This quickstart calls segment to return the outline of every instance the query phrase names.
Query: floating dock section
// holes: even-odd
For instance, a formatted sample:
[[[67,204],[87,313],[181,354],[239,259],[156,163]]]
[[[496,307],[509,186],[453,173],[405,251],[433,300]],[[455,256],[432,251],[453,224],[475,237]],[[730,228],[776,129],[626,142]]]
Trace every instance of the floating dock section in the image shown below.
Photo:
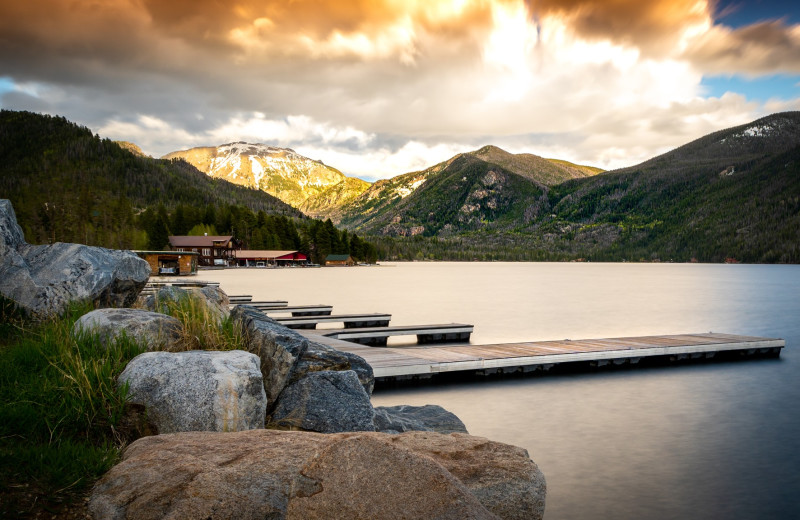
[[[549,369],[556,365],[567,363],[586,363],[597,366],[635,364],[646,358],[661,358],[666,360],[705,359],[728,353],[737,353],[747,356],[779,356],[786,343],[783,339],[767,338],[714,333],[576,340],[546,341],[480,345],[467,344],[434,346],[369,347],[325,336],[326,330],[298,330],[310,339],[362,357],[371,365],[376,379],[391,379],[426,378],[436,374],[460,372],[472,372],[485,375],[497,373],[531,372]]]

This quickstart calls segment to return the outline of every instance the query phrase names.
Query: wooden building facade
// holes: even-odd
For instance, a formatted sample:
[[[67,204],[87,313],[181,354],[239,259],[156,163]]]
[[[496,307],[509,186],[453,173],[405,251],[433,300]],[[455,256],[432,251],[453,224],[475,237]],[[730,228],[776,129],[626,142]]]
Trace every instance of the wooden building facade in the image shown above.
[[[350,266],[355,265],[355,262],[351,256],[346,254],[343,255],[339,254],[328,254],[325,260],[325,266]]]
[[[198,253],[198,265],[203,266],[225,266],[232,265],[235,260],[233,238],[232,236],[169,236],[170,247],[173,251],[180,252],[189,252]]]
[[[197,272],[199,253],[191,252],[163,251],[134,251],[139,257],[145,259],[151,267],[151,276],[162,275],[195,275]]]
[[[235,250],[234,254],[236,265],[243,267],[289,266],[292,265],[304,265],[308,263],[308,259],[306,255],[297,251],[279,250]]]

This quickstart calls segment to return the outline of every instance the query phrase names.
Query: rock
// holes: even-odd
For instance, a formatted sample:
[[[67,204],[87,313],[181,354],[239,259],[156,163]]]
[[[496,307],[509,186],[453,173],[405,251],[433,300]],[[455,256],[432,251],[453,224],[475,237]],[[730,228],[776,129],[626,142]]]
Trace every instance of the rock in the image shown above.
[[[190,292],[199,297],[203,298],[211,314],[216,317],[217,322],[221,322],[230,316],[230,302],[227,294],[217,286],[206,286],[198,288],[191,288]]]
[[[465,519],[497,519],[450,472],[433,460],[418,454],[386,439],[374,436],[345,438],[326,447],[305,464],[301,472],[304,477],[319,483],[319,489],[304,496],[293,497],[289,502],[287,517],[307,520],[328,519],[333,517],[370,520],[380,518],[428,518],[460,520]]]
[[[307,341],[307,347],[300,356],[288,380],[290,384],[301,379],[311,373],[319,371],[345,371],[352,370],[355,374],[369,396],[372,392],[374,387],[374,376],[372,368],[365,360],[358,355],[338,350],[312,341]]]
[[[239,327],[247,345],[247,350],[259,356],[265,383],[265,389],[270,403],[276,403],[279,395],[287,385],[298,381],[311,372],[336,370],[343,371],[354,370],[366,392],[370,395],[374,386],[374,378],[371,366],[362,358],[356,355],[342,352],[320,344],[309,341],[297,332],[277,323],[253,307],[238,305],[230,314],[235,326]]]
[[[169,305],[174,304],[201,305],[201,311],[211,320],[219,324],[230,315],[229,306],[229,300],[227,294],[218,287],[210,286],[199,288],[191,288],[185,289],[177,286],[167,285],[159,288],[155,293],[140,297],[137,304],[141,308],[155,312],[166,313]]]
[[[264,427],[267,402],[257,356],[240,350],[228,351],[150,352],[142,354],[131,360],[118,379],[119,384],[129,383],[129,399],[132,403],[145,405],[149,417],[161,433],[188,431],[239,431]]]
[[[464,484],[490,512],[503,519],[541,519],[544,514],[547,485],[544,476],[536,464],[531,460],[527,451],[522,448],[460,433],[446,435],[424,432],[412,432],[392,437],[394,442],[416,453],[433,458]]]
[[[121,308],[117,309],[100,309],[92,311],[80,317],[74,324],[73,333],[77,335],[81,331],[98,334],[103,343],[107,344],[116,339],[123,334],[145,346],[149,351],[156,350],[178,350],[183,340],[182,325],[178,319],[162,314],[139,309]]]
[[[7,200],[0,200],[0,264],[0,295],[14,302],[23,311],[33,317],[43,319],[63,313],[71,302],[90,302],[97,307],[125,307],[131,305],[149,278],[150,268],[146,262],[130,251],[120,251],[77,244],[56,243],[51,245],[34,246],[26,243],[11,205]]]
[[[443,435],[427,432],[413,432],[397,435],[374,433],[324,434],[267,430],[256,430],[233,433],[188,432],[141,438],[127,448],[120,463],[112,469],[94,486],[88,508],[94,519],[123,518],[138,520],[167,518],[316,519],[478,518],[541,519],[545,497],[545,486],[540,472],[522,449],[462,434]]]
[[[26,244],[24,238],[24,234],[17,222],[14,210],[10,201],[6,199],[0,199],[0,258],[4,257],[10,252],[14,252]]]
[[[279,397],[278,402],[267,422],[267,428],[301,430],[328,433],[355,431],[374,431],[373,410],[370,399],[354,371],[328,371],[312,372],[286,387]]]
[[[376,407],[374,422],[376,431],[388,433],[400,433],[408,431],[433,431],[444,434],[455,433],[468,433],[466,427],[460,419],[454,414],[437,405],[411,406],[409,404],[389,407]]]
[[[307,347],[308,343],[306,339],[290,329],[279,325],[254,308],[238,304],[230,314],[235,327],[239,327],[247,345],[247,350],[260,358],[263,377],[267,397],[270,403],[275,403],[278,396],[285,386],[297,360]]]

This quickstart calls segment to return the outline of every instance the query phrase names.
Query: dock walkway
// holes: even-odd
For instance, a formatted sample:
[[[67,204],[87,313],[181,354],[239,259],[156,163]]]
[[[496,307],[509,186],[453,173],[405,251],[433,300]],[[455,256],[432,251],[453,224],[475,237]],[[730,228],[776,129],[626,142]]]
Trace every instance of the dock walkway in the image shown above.
[[[642,358],[664,357],[668,359],[707,358],[726,352],[739,352],[745,355],[778,355],[785,344],[784,339],[755,337],[716,333],[689,334],[576,340],[544,341],[481,345],[413,346],[375,348],[324,336],[329,330],[298,330],[309,338],[340,350],[360,355],[372,366],[376,378],[428,377],[440,373],[470,371],[484,374],[523,371],[548,370],[554,365],[563,363],[586,362],[599,365],[609,364],[638,363]]]
[[[452,342],[457,341],[468,341],[473,330],[473,325],[452,323],[450,324],[438,324],[372,327],[356,328],[348,328],[336,330],[326,331],[325,336],[366,345],[377,346],[386,346],[388,338],[392,336],[409,335],[415,335],[419,344]]]
[[[276,317],[272,319],[277,322],[289,328],[296,329],[315,329],[317,324],[326,323],[343,323],[345,329],[352,328],[375,327],[381,327],[388,326],[391,319],[391,314],[381,313],[373,313],[369,314],[351,314],[291,317]]]

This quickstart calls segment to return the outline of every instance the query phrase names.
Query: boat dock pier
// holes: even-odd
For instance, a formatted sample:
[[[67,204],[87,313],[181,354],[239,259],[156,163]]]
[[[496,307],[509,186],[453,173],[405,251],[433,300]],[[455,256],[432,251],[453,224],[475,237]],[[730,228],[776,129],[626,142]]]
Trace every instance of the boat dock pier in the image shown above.
[[[746,336],[722,333],[707,333],[595,339],[540,341],[477,345],[468,343],[474,326],[465,324],[389,326],[391,314],[354,314],[332,315],[330,306],[307,305],[283,307],[282,312],[293,317],[272,317],[277,322],[294,329],[309,339],[362,357],[372,366],[376,380],[396,380],[429,378],[437,374],[470,373],[481,375],[524,373],[549,370],[555,366],[568,364],[600,367],[638,364],[643,361],[703,360],[718,357],[778,357],[785,344],[784,339]],[[418,344],[386,347],[389,336],[416,335]],[[262,312],[279,313],[281,309],[253,302]],[[344,328],[316,328],[316,324],[339,322]],[[236,300],[245,305],[247,296],[239,296]]]
[[[717,333],[690,334],[616,338],[526,342],[480,345],[463,344],[430,346],[372,347],[340,340],[325,335],[326,330],[303,330],[298,331],[310,339],[362,357],[372,366],[376,379],[394,379],[427,378],[437,374],[461,372],[471,372],[483,375],[523,372],[546,371],[559,364],[584,362],[593,366],[635,364],[646,358],[676,361],[687,359],[706,359],[725,354],[739,354],[743,356],[779,356],[786,343],[783,339],[756,337]]]

